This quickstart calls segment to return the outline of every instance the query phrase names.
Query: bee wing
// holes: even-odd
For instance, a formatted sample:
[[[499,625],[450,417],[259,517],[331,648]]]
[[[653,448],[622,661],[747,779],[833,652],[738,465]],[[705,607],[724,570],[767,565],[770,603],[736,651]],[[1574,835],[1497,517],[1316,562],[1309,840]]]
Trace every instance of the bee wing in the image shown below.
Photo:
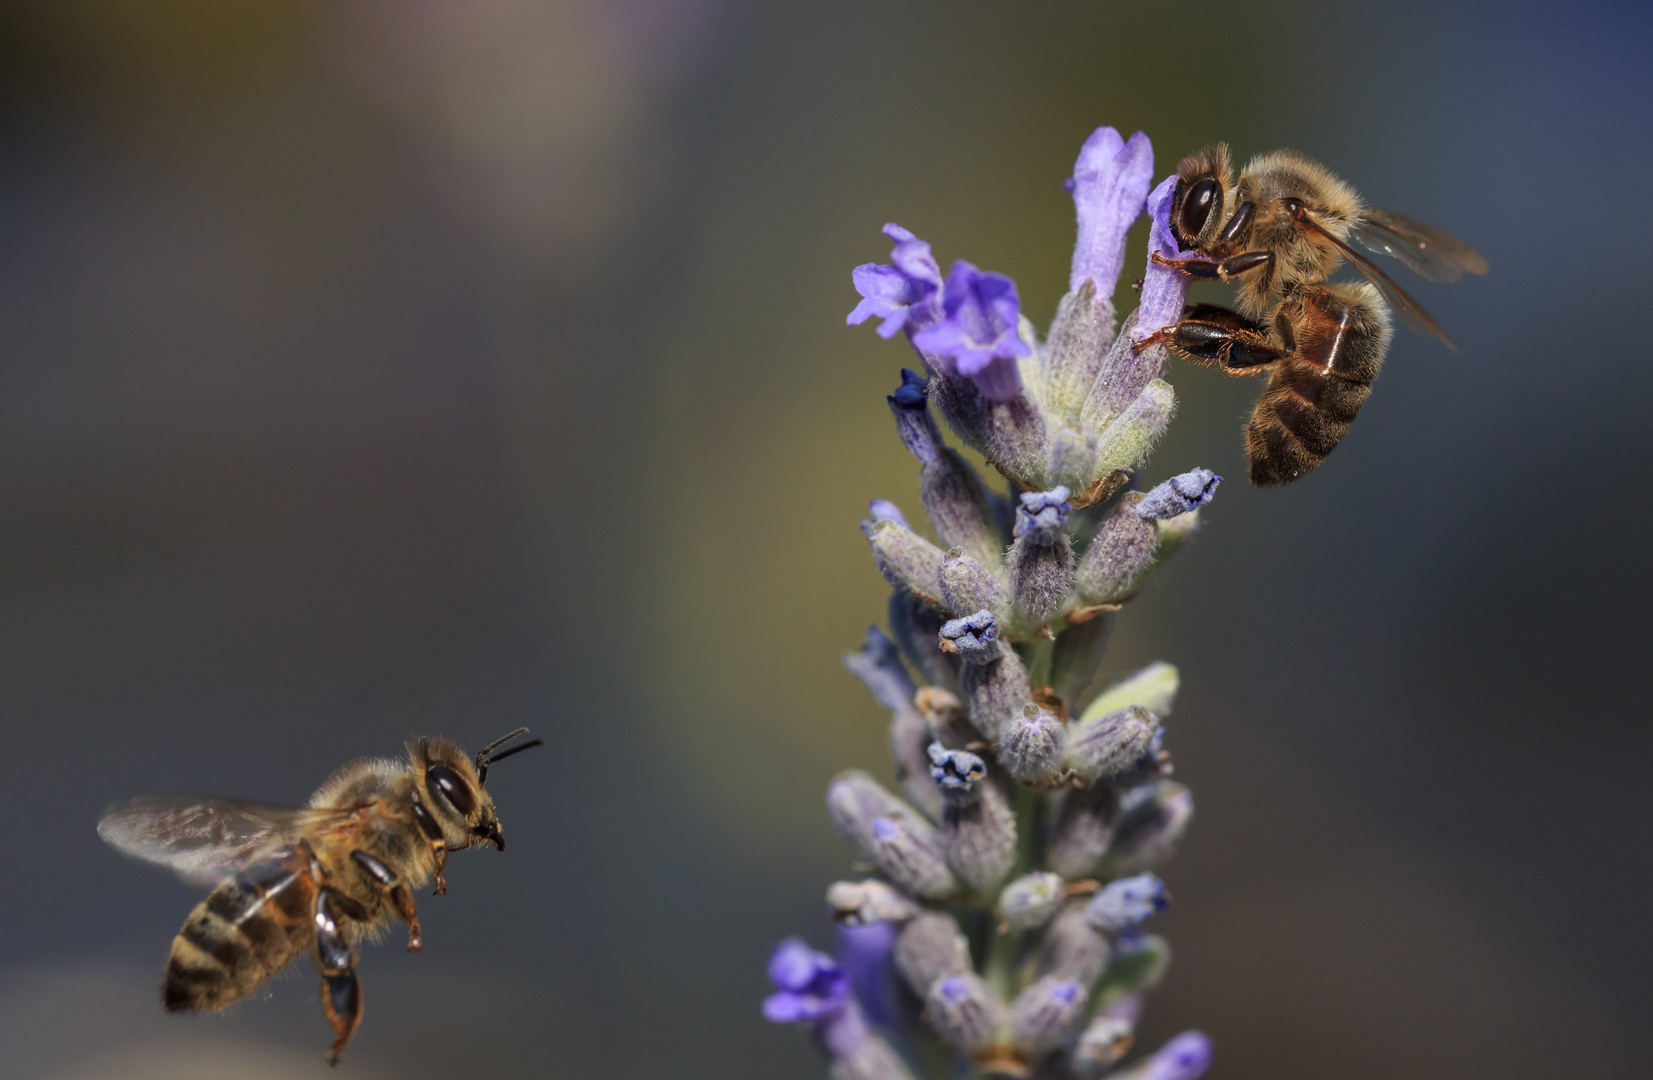
[[[1334,244],[1349,263],[1379,290],[1388,305],[1406,325],[1418,331],[1438,337],[1450,349],[1457,352],[1457,347],[1434,319],[1386,274],[1368,259],[1308,215],[1302,214],[1300,220]]]
[[[1394,257],[1430,281],[1445,283],[1457,281],[1463,273],[1486,274],[1488,267],[1485,259],[1465,242],[1430,226],[1397,214],[1368,208],[1351,229],[1350,236],[1369,251]]]
[[[97,825],[100,837],[123,854],[170,869],[189,883],[205,886],[220,883],[252,863],[339,815],[342,811],[308,809],[194,796],[142,797],[110,806]]]

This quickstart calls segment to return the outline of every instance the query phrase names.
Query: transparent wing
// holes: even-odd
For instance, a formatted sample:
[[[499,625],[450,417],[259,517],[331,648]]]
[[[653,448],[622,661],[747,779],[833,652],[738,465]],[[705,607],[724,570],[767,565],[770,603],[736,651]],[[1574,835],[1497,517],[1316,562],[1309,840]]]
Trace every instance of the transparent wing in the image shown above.
[[[1305,213],[1300,218],[1305,224],[1336,245],[1348,262],[1380,291],[1389,307],[1394,310],[1403,323],[1414,329],[1437,337],[1450,349],[1457,352],[1457,347],[1434,319],[1414,300],[1380,269],[1369,260]]]
[[[194,796],[154,796],[138,798],[109,807],[98,824],[98,834],[109,844],[126,855],[170,869],[188,882],[206,887],[221,882],[271,852],[328,823],[346,812],[297,808]]]
[[[1457,281],[1463,273],[1486,274],[1488,266],[1484,258],[1465,242],[1432,227],[1397,214],[1368,208],[1349,234],[1367,250],[1396,258],[1430,281],[1445,283]]]

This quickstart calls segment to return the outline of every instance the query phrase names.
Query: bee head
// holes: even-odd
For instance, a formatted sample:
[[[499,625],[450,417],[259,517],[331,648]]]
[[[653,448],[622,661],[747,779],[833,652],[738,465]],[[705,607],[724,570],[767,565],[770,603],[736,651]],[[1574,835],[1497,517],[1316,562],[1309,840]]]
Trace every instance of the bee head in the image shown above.
[[[485,842],[492,842],[499,851],[504,849],[502,829],[491,797],[484,787],[489,765],[509,755],[544,743],[537,739],[497,754],[498,747],[527,733],[525,727],[491,744],[471,759],[454,743],[442,738],[420,738],[409,747],[409,757],[415,776],[415,787],[419,802],[440,835],[432,835],[431,839],[442,839],[452,851]],[[422,818],[420,824],[428,834],[431,830]]]
[[[1226,144],[1217,143],[1190,154],[1179,163],[1169,223],[1173,235],[1183,250],[1203,249],[1213,241],[1226,222],[1233,206],[1233,183],[1231,162]]]

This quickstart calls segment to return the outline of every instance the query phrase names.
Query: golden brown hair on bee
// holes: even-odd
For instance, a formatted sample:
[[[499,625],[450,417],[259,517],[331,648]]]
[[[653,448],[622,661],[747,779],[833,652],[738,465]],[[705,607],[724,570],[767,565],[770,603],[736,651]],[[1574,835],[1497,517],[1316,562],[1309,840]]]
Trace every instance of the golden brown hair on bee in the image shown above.
[[[1318,231],[1304,227],[1293,207],[1297,203],[1321,226],[1341,241],[1365,208],[1356,190],[1314,161],[1295,151],[1280,150],[1256,156],[1242,169],[1235,196],[1238,205],[1250,203],[1253,207],[1249,228],[1235,239],[1236,250],[1265,250],[1274,253],[1273,263],[1239,279],[1241,310],[1258,317],[1275,304],[1295,285],[1324,281],[1343,260],[1339,248]]]
[[[1227,221],[1235,205],[1233,172],[1227,143],[1215,143],[1185,157],[1177,167],[1178,182],[1175,187],[1169,220],[1173,234],[1184,250],[1210,245]]]

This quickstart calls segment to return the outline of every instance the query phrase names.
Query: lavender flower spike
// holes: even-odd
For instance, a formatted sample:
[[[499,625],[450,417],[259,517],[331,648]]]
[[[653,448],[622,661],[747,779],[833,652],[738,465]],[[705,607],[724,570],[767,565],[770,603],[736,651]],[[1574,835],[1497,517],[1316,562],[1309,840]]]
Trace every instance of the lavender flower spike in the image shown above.
[[[1007,402],[1017,397],[1023,387],[1015,359],[1033,354],[1031,347],[1020,335],[1020,304],[1014,280],[1002,275],[983,271],[961,259],[951,267],[944,285],[941,320],[912,334],[913,345],[923,352],[950,361],[958,374],[969,378],[984,397],[995,402]]]
[[[1198,468],[1176,476],[1152,489],[1136,506],[1136,513],[1146,521],[1172,518],[1195,509],[1211,501],[1222,478],[1209,469]]]
[[[1126,236],[1132,224],[1142,212],[1153,172],[1153,151],[1149,138],[1140,130],[1127,141],[1112,127],[1099,127],[1085,142],[1076,161],[1073,178],[1065,185],[1074,197],[1078,228],[1070,276],[1070,290],[1078,291],[1086,279],[1092,280],[1097,297],[1111,297],[1122,267]]]
[[[943,278],[928,244],[894,222],[883,227],[883,234],[897,242],[891,254],[892,264],[864,264],[852,270],[852,283],[863,298],[846,318],[847,325],[858,325],[873,317],[884,319],[877,331],[882,338],[889,339],[904,328],[911,333],[936,321],[941,315],[939,296]]]

